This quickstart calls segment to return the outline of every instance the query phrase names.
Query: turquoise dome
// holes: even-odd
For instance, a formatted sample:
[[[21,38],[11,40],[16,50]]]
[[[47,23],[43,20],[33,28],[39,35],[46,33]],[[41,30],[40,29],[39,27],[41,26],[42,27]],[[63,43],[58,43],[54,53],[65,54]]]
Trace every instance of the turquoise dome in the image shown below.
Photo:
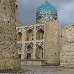
[[[57,13],[57,9],[46,1],[46,2],[39,7],[38,8],[36,13]]]

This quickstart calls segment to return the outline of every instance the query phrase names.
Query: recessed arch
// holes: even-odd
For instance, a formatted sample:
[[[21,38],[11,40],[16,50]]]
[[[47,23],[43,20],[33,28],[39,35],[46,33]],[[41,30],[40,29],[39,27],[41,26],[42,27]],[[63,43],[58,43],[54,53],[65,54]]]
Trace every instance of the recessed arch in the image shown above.
[[[36,49],[36,59],[43,59],[43,48],[40,46],[39,45]]]
[[[33,49],[29,44],[26,48],[27,50],[26,60],[27,59],[32,59]]]
[[[22,39],[22,34],[23,33],[19,32],[17,34],[17,41],[21,41]]]
[[[40,40],[44,38],[44,31],[41,29],[39,29],[36,33],[36,40]]]
[[[29,29],[26,33],[26,41],[32,41],[33,39],[33,30]]]

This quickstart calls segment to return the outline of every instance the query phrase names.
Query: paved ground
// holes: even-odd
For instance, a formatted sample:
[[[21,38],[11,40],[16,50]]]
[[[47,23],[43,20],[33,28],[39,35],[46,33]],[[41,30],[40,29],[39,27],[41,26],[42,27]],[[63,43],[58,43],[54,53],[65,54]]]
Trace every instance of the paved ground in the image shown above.
[[[54,66],[56,67],[52,66],[41,66],[40,67],[38,66],[39,67],[35,66],[28,67],[30,66],[26,66],[21,68],[26,72],[22,74],[74,74],[74,69],[64,69]]]
[[[0,73],[1,74],[74,74],[74,69],[63,69],[58,67],[50,66],[26,66],[21,68],[23,69],[16,72],[14,71],[13,73],[9,72],[5,73]]]

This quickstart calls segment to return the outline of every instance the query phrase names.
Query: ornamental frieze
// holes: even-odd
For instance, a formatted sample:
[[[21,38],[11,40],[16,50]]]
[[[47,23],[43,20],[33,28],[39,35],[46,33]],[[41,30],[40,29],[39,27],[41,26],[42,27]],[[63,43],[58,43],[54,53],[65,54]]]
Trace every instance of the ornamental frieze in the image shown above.
[[[24,30],[27,31],[31,29],[33,31],[34,30],[34,26],[30,26],[32,27],[25,27]]]
[[[32,42],[30,43],[25,43],[25,47],[29,46],[30,45],[33,49],[33,43]]]
[[[43,49],[44,45],[43,42],[36,42],[36,47],[37,47],[41,46]]]
[[[17,33],[20,32],[22,33],[22,28],[17,28],[16,31]]]
[[[44,26],[42,25],[38,26],[36,26],[36,30],[39,31],[37,30],[42,29],[44,32]]]
[[[22,48],[22,43],[18,43],[16,47],[16,49],[21,50]]]

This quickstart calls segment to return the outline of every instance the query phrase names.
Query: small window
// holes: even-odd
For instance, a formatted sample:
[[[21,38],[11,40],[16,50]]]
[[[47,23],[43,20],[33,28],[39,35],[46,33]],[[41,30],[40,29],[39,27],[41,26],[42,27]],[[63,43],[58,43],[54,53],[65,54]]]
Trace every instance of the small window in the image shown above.
[[[18,7],[18,5],[16,5],[16,10]]]
[[[31,53],[27,53],[27,59],[31,59]]]
[[[21,59],[21,54],[19,54],[19,58]]]

